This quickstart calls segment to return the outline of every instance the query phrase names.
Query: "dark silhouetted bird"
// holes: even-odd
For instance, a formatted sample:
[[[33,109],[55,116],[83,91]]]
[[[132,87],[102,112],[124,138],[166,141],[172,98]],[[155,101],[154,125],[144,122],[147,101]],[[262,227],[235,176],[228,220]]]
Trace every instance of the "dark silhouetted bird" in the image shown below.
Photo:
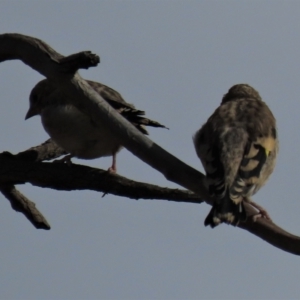
[[[113,172],[116,172],[116,153],[121,150],[122,146],[119,140],[109,130],[105,124],[100,127],[96,126],[90,117],[79,110],[73,105],[68,100],[62,91],[56,86],[46,79],[39,82],[32,90],[30,96],[30,107],[26,115],[25,120],[36,115],[41,115],[41,120],[44,128],[54,142],[70,154],[61,159],[70,164],[72,156],[83,159],[93,159],[105,156],[113,156],[112,166],[108,169]],[[100,83],[91,81],[87,81],[92,88],[118,112],[129,121],[140,131],[145,134],[149,134],[144,126],[162,127],[166,128],[165,126],[144,117],[145,112],[138,110],[132,105],[127,103],[118,92]]]

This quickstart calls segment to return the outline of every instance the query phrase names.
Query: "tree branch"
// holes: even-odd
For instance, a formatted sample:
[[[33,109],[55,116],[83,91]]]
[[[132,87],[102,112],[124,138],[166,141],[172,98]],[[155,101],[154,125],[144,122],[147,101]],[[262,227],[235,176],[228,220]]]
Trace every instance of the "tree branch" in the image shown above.
[[[44,163],[37,164],[37,162],[54,159],[62,155],[67,153],[59,147],[50,139],[40,145],[14,155],[8,152],[4,152],[0,154],[0,190],[7,199],[11,202],[12,206],[15,210],[23,213],[36,228],[47,229],[51,228],[41,213],[35,208],[35,204],[28,199],[19,192],[12,195],[8,191],[11,183],[20,184],[28,182],[36,186],[50,188],[60,190],[92,190],[102,192],[106,194],[110,193],[116,195],[136,199],[157,199],[180,202],[185,202],[198,203],[202,202],[201,198],[197,195],[187,190],[172,189],[159,187],[159,186],[133,181],[118,175],[111,174],[106,171],[87,167],[74,164],[70,167],[64,164],[48,164]],[[5,184],[5,189],[2,185]]]
[[[154,185],[131,180],[116,174],[112,174],[106,171],[85,166],[77,165],[73,163],[71,166],[61,163],[40,163],[45,159],[52,159],[58,157],[64,151],[49,139],[45,143],[14,155],[8,152],[4,152],[0,154],[0,184],[20,184],[28,182],[35,186],[44,187],[60,190],[92,190],[135,199],[157,199],[181,202],[201,203],[203,200],[196,194],[187,190],[164,188]],[[48,151],[51,151],[52,155],[50,156]]]
[[[15,211],[23,213],[30,222],[38,229],[43,229],[48,230],[51,228],[49,224],[45,218],[37,209],[34,202],[31,201],[22,194],[12,185],[1,185],[0,188],[1,193],[10,201],[11,205],[11,206]]]
[[[38,229],[43,229],[50,230],[50,226],[46,219],[38,209],[36,208],[35,203],[30,200],[26,197],[20,192],[11,184],[7,184],[5,185],[0,185],[0,191],[10,202],[13,209],[24,214],[27,219]],[[62,149],[60,148],[50,139],[46,141],[46,142],[39,146],[30,148],[27,151],[21,152],[16,155],[12,155],[11,153],[7,152],[2,153],[2,157],[8,159],[34,161],[50,160],[57,157],[67,153]]]
[[[82,52],[65,57],[57,52],[47,44],[41,40],[27,36],[14,33],[16,34],[4,34],[0,35],[0,62],[8,60],[13,60],[17,59],[21,60],[26,64],[48,78],[55,77],[56,81],[58,76],[62,75],[62,77],[73,75],[77,70],[82,68],[86,69],[90,67],[97,66],[100,61],[100,57],[88,51]]]
[[[209,196],[205,181],[205,176],[170,154],[143,135],[104,101],[104,99],[91,88],[88,83],[75,72],[75,63],[66,66],[62,63],[65,59],[45,43],[37,39],[14,34],[7,34],[5,35],[0,35],[0,61],[8,59],[20,59],[27,64],[45,76],[55,84],[59,86],[78,109],[90,116],[95,124],[99,124],[99,120],[104,123],[129,151],[160,172],[169,180],[174,182],[198,194],[205,199],[207,203],[211,204],[213,200]],[[300,253],[300,238],[292,235],[281,229],[273,223],[264,219],[260,219],[254,224],[249,217],[246,223],[240,223],[239,227],[248,231],[260,237],[269,243],[285,251],[299,255]],[[247,215],[250,216],[255,213],[254,209],[247,204]],[[91,62],[95,60],[95,56],[91,57]],[[77,67],[83,65],[78,62]]]

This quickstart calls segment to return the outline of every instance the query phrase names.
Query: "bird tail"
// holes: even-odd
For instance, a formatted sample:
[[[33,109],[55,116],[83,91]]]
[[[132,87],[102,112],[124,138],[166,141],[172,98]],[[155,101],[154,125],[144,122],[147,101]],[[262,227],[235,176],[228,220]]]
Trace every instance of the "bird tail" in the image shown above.
[[[207,226],[209,225],[213,228],[223,222],[229,224],[236,226],[241,221],[246,221],[246,213],[243,201],[236,203],[230,198],[228,192],[224,198],[219,200],[215,201],[211,210],[205,220],[203,225]]]
[[[159,127],[168,129],[170,129],[165,126],[157,122],[142,116],[145,115],[145,112],[140,110],[132,109],[128,109],[126,108],[121,111],[121,115],[124,117],[134,125],[135,125],[137,129],[141,131],[142,133],[148,135],[148,131],[146,130],[145,126]]]

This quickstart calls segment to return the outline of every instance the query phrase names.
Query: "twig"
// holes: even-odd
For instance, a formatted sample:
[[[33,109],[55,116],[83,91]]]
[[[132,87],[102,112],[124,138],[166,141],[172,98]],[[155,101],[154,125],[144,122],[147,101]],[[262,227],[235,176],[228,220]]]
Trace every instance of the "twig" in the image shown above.
[[[1,193],[10,201],[11,205],[11,206],[15,211],[23,213],[26,217],[37,229],[41,229],[50,230],[51,227],[43,215],[39,212],[34,203],[27,198],[21,193],[12,185],[1,185],[0,188]]]

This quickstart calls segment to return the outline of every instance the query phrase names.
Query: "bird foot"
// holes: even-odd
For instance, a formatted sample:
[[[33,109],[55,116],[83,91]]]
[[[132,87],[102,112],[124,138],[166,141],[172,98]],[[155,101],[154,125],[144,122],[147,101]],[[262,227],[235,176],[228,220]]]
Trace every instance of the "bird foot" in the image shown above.
[[[111,166],[108,170],[107,169],[108,173],[112,174],[116,174],[117,173],[116,162],[116,153],[114,153],[113,156],[112,164]]]
[[[117,172],[116,168],[114,166],[110,166],[112,167],[108,168],[107,172],[111,174],[116,174]]]
[[[264,218],[270,221],[272,221],[271,217],[270,216],[267,211],[263,207],[252,201],[250,202],[249,202],[252,206],[258,210],[258,213],[253,215],[252,218],[253,222],[255,222],[260,218]]]

